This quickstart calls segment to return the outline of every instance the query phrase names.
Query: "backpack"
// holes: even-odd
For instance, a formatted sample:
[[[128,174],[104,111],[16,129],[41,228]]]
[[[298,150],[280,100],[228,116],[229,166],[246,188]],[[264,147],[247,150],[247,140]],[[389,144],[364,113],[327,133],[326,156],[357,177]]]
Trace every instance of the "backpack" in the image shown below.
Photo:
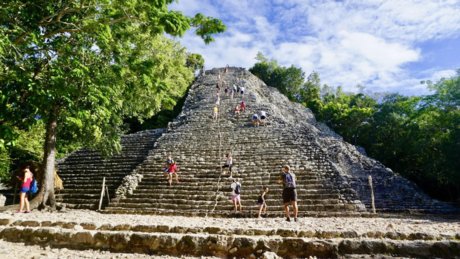
[[[36,193],[38,192],[38,188],[37,181],[36,182],[35,177],[32,181],[31,185],[30,192],[35,194]]]
[[[285,173],[285,178],[284,187],[287,188],[293,188],[297,187],[295,185],[294,177],[293,174],[289,173]]]
[[[240,194],[241,192],[241,185],[240,184],[236,184],[236,186],[234,190],[235,194]]]

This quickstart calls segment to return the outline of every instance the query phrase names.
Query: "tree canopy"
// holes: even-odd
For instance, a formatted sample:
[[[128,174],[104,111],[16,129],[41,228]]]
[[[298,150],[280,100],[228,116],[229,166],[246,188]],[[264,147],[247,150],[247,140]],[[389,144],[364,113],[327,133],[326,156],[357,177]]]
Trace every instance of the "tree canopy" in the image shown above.
[[[106,154],[119,150],[119,134],[123,132],[123,118],[135,117],[141,120],[151,117],[162,108],[171,109],[193,79],[193,73],[186,65],[186,53],[184,48],[165,37],[164,33],[174,36],[182,36],[187,29],[196,28],[195,32],[207,44],[214,41],[212,34],[225,32],[226,28],[220,20],[200,14],[190,17],[166,8],[173,0],[158,1],[146,0],[110,0],[24,1],[14,0],[1,3],[0,14],[0,125],[0,148],[13,145],[18,136],[15,129],[28,130],[39,123],[44,123],[46,131],[44,143],[43,165],[46,175],[39,196],[43,206],[50,197],[50,204],[54,207],[54,191],[52,186],[57,137],[61,141],[77,140],[81,145],[98,149]]]

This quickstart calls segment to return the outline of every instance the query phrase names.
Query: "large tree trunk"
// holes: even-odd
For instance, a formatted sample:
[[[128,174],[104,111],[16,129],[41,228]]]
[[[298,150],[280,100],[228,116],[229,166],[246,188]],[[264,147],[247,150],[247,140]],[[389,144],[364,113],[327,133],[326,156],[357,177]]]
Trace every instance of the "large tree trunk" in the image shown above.
[[[52,210],[55,210],[56,206],[54,191],[54,177],[55,161],[56,145],[57,123],[57,119],[54,115],[49,119],[46,131],[45,143],[44,158],[42,166],[43,174],[41,183],[40,190],[37,196],[33,201],[35,203],[39,206],[43,208],[49,204]]]

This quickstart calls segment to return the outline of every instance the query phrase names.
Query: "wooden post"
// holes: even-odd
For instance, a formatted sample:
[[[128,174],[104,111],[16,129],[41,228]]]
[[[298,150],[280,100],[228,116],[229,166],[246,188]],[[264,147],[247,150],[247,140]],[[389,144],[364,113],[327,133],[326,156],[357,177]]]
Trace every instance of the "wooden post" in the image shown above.
[[[369,182],[371,193],[372,209],[374,214],[376,213],[374,201],[374,196],[372,182],[372,178],[369,174]]]
[[[110,203],[110,200],[109,193],[107,185],[105,188],[107,197],[108,199],[108,203]]]
[[[17,191],[18,182],[16,182],[15,187],[13,199],[13,206],[15,204]]]
[[[105,189],[105,178],[104,176],[103,181],[101,193],[99,205],[99,210],[101,210],[103,198]]]

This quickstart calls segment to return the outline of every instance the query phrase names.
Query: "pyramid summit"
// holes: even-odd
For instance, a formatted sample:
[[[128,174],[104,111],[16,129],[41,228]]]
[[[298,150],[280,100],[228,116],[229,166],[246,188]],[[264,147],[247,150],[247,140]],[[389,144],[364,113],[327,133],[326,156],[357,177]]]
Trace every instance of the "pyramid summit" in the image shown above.
[[[122,140],[123,151],[106,162],[93,152],[84,149],[77,151],[58,163],[57,168],[66,188],[57,198],[69,207],[94,209],[98,206],[102,178],[106,177],[112,201],[103,205],[106,211],[113,213],[134,213],[222,217],[235,215],[230,196],[232,180],[220,169],[226,162],[226,154],[231,154],[233,161],[233,178],[238,178],[242,185],[241,200],[243,211],[242,216],[256,216],[258,209],[257,199],[266,186],[269,190],[266,197],[267,217],[284,217],[284,206],[281,194],[283,187],[277,182],[288,164],[297,177],[297,191],[300,216],[371,216],[371,193],[369,181],[371,175],[377,212],[453,213],[455,209],[445,203],[431,199],[412,183],[394,173],[376,160],[366,156],[362,150],[346,142],[324,124],[317,122],[311,111],[300,104],[291,102],[275,88],[270,87],[243,68],[230,67],[225,75],[224,68],[215,68],[200,75],[190,89],[181,113],[166,129],[152,130],[124,136]],[[219,92],[220,100],[217,119],[213,121],[212,115],[216,102],[218,77],[220,73],[229,88],[235,85],[244,87],[244,95],[236,92],[233,98],[226,96],[222,87]],[[170,187],[164,173],[167,156],[171,156],[179,169],[179,182],[174,181]],[[267,126],[254,127],[252,116],[264,110],[267,118]],[[247,110],[236,116],[234,109],[244,101]]]

